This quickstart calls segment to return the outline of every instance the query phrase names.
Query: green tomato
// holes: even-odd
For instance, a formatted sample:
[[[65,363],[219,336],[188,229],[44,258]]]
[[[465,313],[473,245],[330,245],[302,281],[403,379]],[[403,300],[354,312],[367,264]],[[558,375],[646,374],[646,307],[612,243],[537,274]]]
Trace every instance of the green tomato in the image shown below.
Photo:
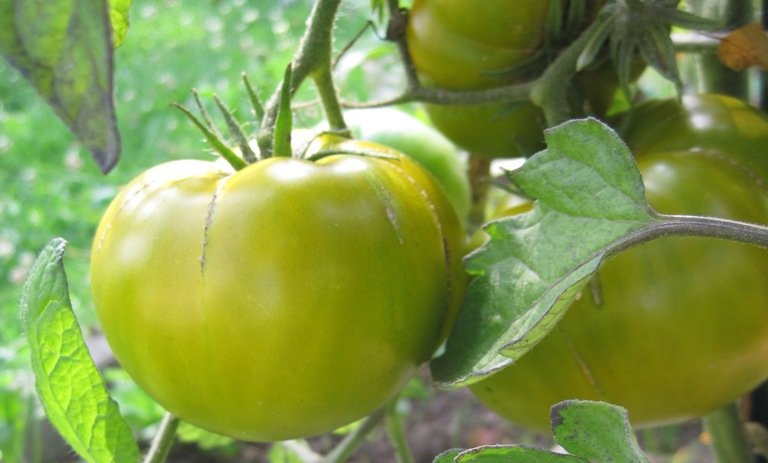
[[[735,159],[753,171],[761,178],[768,178],[768,163],[756,151],[768,146],[767,116],[744,101],[728,96],[713,94],[685,95],[680,101],[670,99],[650,101],[611,121],[618,129],[622,137],[636,154],[666,151],[689,150],[705,150],[720,155]]]
[[[535,78],[544,68],[513,72],[514,68],[533,58],[543,46],[550,1],[534,0],[493,0],[481,4],[468,0],[414,0],[408,19],[406,35],[412,61],[424,85],[454,90],[489,89]],[[433,124],[452,141],[474,155],[493,157],[512,157],[531,155],[543,147],[543,130],[546,126],[542,111],[530,102],[513,103],[496,103],[469,105],[444,105],[428,104],[424,106]],[[606,87],[591,88],[592,77],[573,81],[575,92],[598,101],[588,101],[588,106],[597,111],[605,111],[606,101],[611,101],[616,82],[611,70],[606,67],[598,72],[612,76],[609,94],[606,98]],[[588,16],[593,15],[603,0],[590,0]]]
[[[600,303],[585,289],[553,331],[519,361],[471,387],[473,392],[489,407],[515,423],[542,430],[548,427],[550,406],[565,399],[603,400],[625,406],[635,427],[665,423],[701,416],[734,400],[768,377],[768,285],[764,284],[768,268],[768,255],[764,250],[737,243],[704,238],[678,237],[657,239],[609,258],[599,269]],[[638,109],[643,116],[628,127],[630,149],[634,149],[650,205],[661,213],[708,215],[758,223],[768,223],[768,198],[765,187],[768,152],[765,144],[748,147],[741,142],[747,131],[754,138],[768,137],[768,117],[745,104],[732,104],[733,112],[719,112],[720,105],[691,105],[693,101],[714,101],[723,99],[707,96],[684,99],[682,105],[676,102],[654,103]],[[734,120],[751,121],[744,125],[731,125]]]
[[[434,176],[442,187],[462,220],[466,220],[470,207],[470,188],[465,165],[458,152],[456,147],[439,132],[409,114],[390,108],[347,111],[345,118],[355,138],[374,142],[390,147],[407,155],[417,162]]]
[[[325,136],[312,144],[308,156],[322,151],[371,152],[371,156],[344,154],[322,157],[315,162],[289,158],[270,158],[234,172],[217,163],[187,160],[167,163],[148,170],[125,187],[105,212],[93,242],[91,272],[94,300],[103,331],[121,366],[160,404],[180,418],[205,429],[242,440],[269,441],[307,436],[330,431],[367,415],[393,397],[422,363],[429,359],[449,330],[465,284],[460,258],[464,240],[462,228],[448,200],[429,174],[401,153],[379,145]]]

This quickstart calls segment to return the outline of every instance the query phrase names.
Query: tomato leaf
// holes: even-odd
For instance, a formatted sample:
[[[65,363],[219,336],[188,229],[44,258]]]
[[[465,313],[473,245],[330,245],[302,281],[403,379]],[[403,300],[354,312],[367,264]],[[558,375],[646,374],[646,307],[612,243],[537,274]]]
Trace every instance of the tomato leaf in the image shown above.
[[[497,446],[485,446],[463,451],[452,450],[439,455],[432,463],[589,463],[591,462],[575,456],[565,454],[561,454],[539,449],[524,446],[514,445],[508,446],[501,445]]]
[[[551,416],[554,436],[557,443],[570,453],[584,458],[594,463],[624,462],[629,463],[647,463],[647,459],[640,449],[634,434],[630,426],[626,410],[620,407],[602,402],[582,401],[573,400],[559,403],[552,407]]]
[[[91,152],[101,170],[106,173],[112,169],[118,160],[120,148],[113,98],[113,46],[106,2],[95,0],[68,1],[34,0],[0,2],[0,54],[28,80],[51,106],[60,118]]]
[[[136,463],[139,457],[139,451],[128,425],[120,414],[117,404],[110,398],[102,379],[87,350],[69,298],[68,285],[62,259],[66,241],[54,238],[45,248],[35,262],[23,289],[20,306],[31,353],[31,362],[35,374],[37,391],[48,418],[73,449],[86,461],[98,463],[107,461]]]
[[[647,463],[648,461],[640,449],[629,423],[626,410],[618,406],[602,402],[570,400],[559,403],[552,407],[551,415],[553,431],[556,443],[563,447],[569,454],[552,452],[520,445],[500,445],[479,447],[467,450],[455,449],[449,450],[437,456],[432,463],[608,463],[612,462]]]
[[[626,237],[654,221],[654,216],[645,199],[642,180],[628,148],[610,128],[594,119],[570,121],[544,132],[548,148],[532,157],[519,169],[510,174],[511,179],[526,195],[538,199],[529,213],[492,222],[485,228],[491,240],[467,258],[466,268],[475,277],[469,286],[455,327],[448,340],[444,354],[432,362],[433,376],[443,386],[460,386],[473,383],[515,361],[542,339],[564,314],[571,301],[588,281],[606,254]]]

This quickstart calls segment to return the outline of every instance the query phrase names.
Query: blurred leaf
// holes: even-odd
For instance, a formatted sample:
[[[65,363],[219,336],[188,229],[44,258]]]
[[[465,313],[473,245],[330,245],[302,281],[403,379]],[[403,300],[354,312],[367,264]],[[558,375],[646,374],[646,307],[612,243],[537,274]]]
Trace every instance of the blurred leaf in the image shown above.
[[[120,46],[124,40],[129,26],[129,17],[128,13],[131,5],[131,0],[109,0],[109,14],[113,35],[113,46],[116,48]]]
[[[544,132],[548,148],[532,157],[518,170],[511,172],[510,179],[528,196],[537,199],[532,212],[492,222],[485,229],[491,238],[483,247],[468,256],[465,264],[469,273],[475,276],[468,288],[456,325],[448,340],[445,353],[432,362],[433,375],[442,385],[456,386],[470,384],[514,362],[542,339],[563,315],[571,301],[590,278],[608,252],[632,234],[653,223],[655,217],[646,202],[641,178],[628,148],[610,128],[594,119],[570,121]]]
[[[293,441],[279,442],[275,442],[271,447],[268,454],[269,463],[304,463],[307,461],[312,461],[311,458],[314,458],[314,454],[304,440],[294,440]],[[306,454],[307,458],[303,458],[302,454]]]
[[[648,461],[640,449],[634,434],[629,424],[626,410],[618,406],[601,402],[572,400],[559,403],[552,407],[551,416],[554,436],[556,442],[571,454],[580,456],[593,463],[609,463],[613,462],[632,463],[647,463]]]
[[[177,436],[181,442],[191,443],[194,442],[202,449],[207,450],[217,449],[222,447],[226,447],[233,444],[234,440],[231,438],[217,434],[204,430],[186,422],[182,421],[179,425],[177,432]]]
[[[38,432],[35,419],[35,402],[33,397],[21,391],[9,388],[4,383],[0,389],[0,456],[3,462],[10,463],[19,463],[35,459],[27,454],[35,451],[35,449],[29,449],[28,443],[35,438],[30,436]]]
[[[629,0],[618,2],[608,2],[600,12],[594,26],[587,31],[591,36],[577,63],[577,69],[582,69],[591,63],[607,42],[610,44],[610,53],[618,74],[620,85],[627,93],[638,56],[662,75],[674,83],[680,93],[682,90],[682,83],[680,79],[670,32],[672,26],[701,31],[711,31],[720,27],[720,23],[678,9],[678,1],[658,0]]]
[[[0,4],[0,54],[26,77],[72,131],[91,152],[102,171],[106,173],[113,168],[119,158],[120,144],[113,100],[113,52],[106,2],[97,0],[70,1],[60,0],[3,0]]]
[[[375,21],[382,22],[386,17],[387,13],[386,0],[370,0],[371,16]]]
[[[64,438],[81,457],[89,462],[99,463],[107,461],[119,463],[135,463],[139,457],[139,450],[133,439],[130,428],[122,417],[116,404],[110,397],[85,345],[69,299],[68,286],[62,259],[66,241],[59,238],[51,241],[39,255],[23,288],[20,306],[30,348],[32,365],[36,378],[36,389],[49,419]]]

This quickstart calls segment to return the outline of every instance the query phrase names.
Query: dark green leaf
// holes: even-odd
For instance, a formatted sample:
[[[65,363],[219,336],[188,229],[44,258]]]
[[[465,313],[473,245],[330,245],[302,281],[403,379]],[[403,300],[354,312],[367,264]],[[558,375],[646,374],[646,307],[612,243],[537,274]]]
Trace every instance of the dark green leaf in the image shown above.
[[[583,28],[583,24],[587,16],[587,0],[570,0],[567,4],[567,9],[566,18],[564,26],[565,31],[564,32],[566,37],[570,37],[575,35]]]
[[[645,200],[641,178],[627,147],[611,129],[594,119],[569,121],[544,133],[548,148],[532,157],[518,170],[511,173],[510,178],[526,195],[537,199],[533,210],[529,213],[493,222],[485,228],[491,239],[466,260],[467,270],[476,277],[470,284],[454,330],[449,338],[444,355],[432,362],[435,379],[444,385],[458,386],[472,383],[515,361],[546,335],[562,316],[572,299],[587,282],[606,254],[625,237],[655,220]]]
[[[566,401],[555,405],[551,411],[553,431],[556,442],[573,455],[577,455],[595,463],[610,463],[614,462],[631,463],[647,463],[647,459],[643,454],[630,427],[626,411],[620,407],[602,402],[580,401]]]
[[[675,53],[674,45],[671,39],[669,30],[666,26],[659,24],[654,24],[648,26],[642,35],[640,36],[639,47],[640,54],[647,63],[655,69],[663,76],[675,84],[678,94],[682,94],[682,82],[680,78]]]
[[[564,15],[562,2],[559,0],[549,0],[549,5],[547,11],[547,16],[545,26],[546,39],[547,43],[557,43],[564,31],[563,24],[563,19]]]
[[[113,37],[113,44],[115,48],[119,47],[123,42],[129,26],[129,18],[128,14],[131,4],[131,0],[109,0],[109,15],[112,27]]]
[[[119,159],[120,141],[117,127],[113,99],[113,51],[107,7],[105,1],[91,0],[66,1],[62,0],[8,0],[0,2],[0,54],[26,77],[71,130],[91,152],[103,173],[110,171]]]
[[[579,57],[576,66],[578,72],[591,64],[602,49],[611,32],[613,24],[612,22],[613,16],[602,16],[597,19],[597,27],[591,30],[591,36]]]
[[[35,262],[23,289],[20,307],[31,352],[31,361],[36,379],[36,388],[40,399],[50,421],[74,450],[86,461],[95,463],[110,462],[123,463],[135,463],[139,457],[139,450],[133,439],[130,428],[120,414],[118,407],[110,397],[84,343],[80,329],[71,307],[67,282],[62,260],[66,242],[61,239],[54,239],[45,248]]]
[[[661,12],[666,16],[668,23],[677,26],[681,28],[698,31],[716,31],[723,28],[723,23],[712,19],[706,18],[681,10],[674,8],[676,9],[665,9]]]

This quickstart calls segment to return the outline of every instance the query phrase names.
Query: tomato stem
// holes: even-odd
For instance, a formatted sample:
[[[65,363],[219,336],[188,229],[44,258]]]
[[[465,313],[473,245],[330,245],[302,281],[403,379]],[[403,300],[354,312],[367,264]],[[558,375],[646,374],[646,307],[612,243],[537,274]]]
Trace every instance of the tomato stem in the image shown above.
[[[712,443],[712,448],[716,461],[720,463],[750,463],[754,461],[750,445],[747,439],[735,404],[730,404],[722,408],[714,411],[708,414],[703,418],[705,429],[710,435]]]
[[[388,408],[386,419],[387,430],[389,438],[395,450],[399,463],[413,463],[414,459],[407,440],[402,418],[397,411],[397,406],[399,401],[396,399],[391,402]]]
[[[302,38],[295,56],[291,63],[292,71],[289,93],[292,97],[307,77],[313,77],[322,101],[331,128],[346,128],[331,77],[333,27],[335,19],[341,0],[317,0],[314,5],[309,17],[305,33]],[[264,116],[257,139],[262,155],[268,157],[272,156],[275,125],[280,104],[280,90],[278,89],[270,98],[265,107]]]
[[[361,445],[365,438],[372,430],[376,428],[385,417],[387,412],[387,407],[385,406],[370,415],[363,420],[358,427],[349,434],[323,459],[321,463],[342,463],[348,460],[352,453]]]
[[[768,226],[712,217],[673,215],[666,215],[654,213],[654,220],[647,226],[627,235],[622,239],[612,245],[609,253],[614,254],[641,243],[665,236],[696,236],[722,239],[755,245],[763,248],[768,249]]]
[[[180,420],[176,417],[169,413],[166,413],[161,422],[159,430],[143,463],[161,463],[165,462],[175,440],[177,430]]]

